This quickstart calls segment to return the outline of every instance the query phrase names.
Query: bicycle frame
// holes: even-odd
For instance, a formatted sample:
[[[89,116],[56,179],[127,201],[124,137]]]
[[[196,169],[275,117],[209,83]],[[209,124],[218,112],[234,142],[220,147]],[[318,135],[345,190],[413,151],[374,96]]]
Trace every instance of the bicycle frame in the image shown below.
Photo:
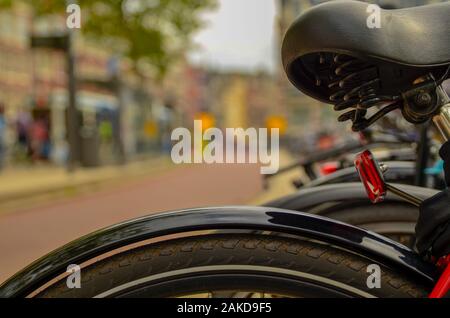
[[[441,100],[443,105],[440,110],[439,114],[433,117],[433,122],[436,127],[446,141],[450,140],[450,100],[447,94],[444,89],[440,86],[438,89],[438,95]],[[447,293],[450,289],[450,255],[445,256],[436,262],[439,267],[443,268],[443,272],[435,287],[430,295],[430,298],[443,298]]]
[[[438,95],[442,102],[441,102],[443,106],[440,109],[440,113],[433,117],[433,122],[436,128],[438,129],[442,136],[446,141],[450,140],[450,99],[445,91],[442,87],[438,87]]]

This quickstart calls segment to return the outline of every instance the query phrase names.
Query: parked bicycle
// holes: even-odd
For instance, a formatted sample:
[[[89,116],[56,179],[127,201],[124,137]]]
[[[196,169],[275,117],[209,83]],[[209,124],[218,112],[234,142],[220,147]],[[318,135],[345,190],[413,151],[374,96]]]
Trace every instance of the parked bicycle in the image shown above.
[[[379,159],[389,168],[384,175],[384,179],[389,182],[414,186],[422,186],[426,185],[436,189],[441,189],[445,187],[441,162],[438,158],[436,141],[429,138],[429,128],[426,124],[415,138],[397,131],[388,135],[375,131],[366,130],[360,133],[363,136],[359,140],[340,145],[328,150],[315,153],[282,169],[276,174],[264,178],[269,185],[271,178],[295,169],[302,170],[309,181],[295,180],[294,184],[301,191],[263,204],[268,206],[312,213],[342,221],[354,225],[382,234],[414,249],[415,241],[415,225],[419,216],[419,212],[415,206],[394,195],[390,195],[382,204],[375,206],[366,200],[366,194],[360,189],[359,176],[353,164],[354,156],[365,149],[372,149]],[[332,161],[337,171],[321,176],[317,173],[321,164]],[[432,190],[424,192],[422,188],[408,187],[407,191],[411,192],[424,199],[438,193]]]

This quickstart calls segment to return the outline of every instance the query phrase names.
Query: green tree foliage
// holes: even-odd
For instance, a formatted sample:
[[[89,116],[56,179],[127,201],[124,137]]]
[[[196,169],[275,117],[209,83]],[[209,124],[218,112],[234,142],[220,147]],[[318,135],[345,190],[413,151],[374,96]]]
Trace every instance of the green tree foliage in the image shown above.
[[[130,58],[135,64],[137,70],[143,65],[150,65],[154,67],[158,75],[162,75],[166,72],[172,61],[180,56],[191,44],[191,37],[193,33],[203,26],[201,16],[202,12],[213,9],[217,5],[216,0],[79,0],[75,2],[82,8],[82,26],[81,30],[86,36],[95,40],[116,52]],[[36,15],[59,14],[66,15],[67,1],[61,0],[20,0],[32,6]],[[0,0],[0,9],[9,7],[18,0]]]

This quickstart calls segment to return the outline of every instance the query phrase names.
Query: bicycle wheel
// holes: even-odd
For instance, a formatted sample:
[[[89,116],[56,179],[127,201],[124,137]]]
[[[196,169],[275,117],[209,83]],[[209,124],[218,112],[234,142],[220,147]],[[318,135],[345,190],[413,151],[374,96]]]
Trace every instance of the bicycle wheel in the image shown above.
[[[428,294],[427,288],[390,268],[381,265],[380,288],[371,289],[366,285],[369,274],[366,269],[374,262],[364,256],[333,246],[313,241],[287,237],[257,234],[211,234],[178,239],[147,245],[116,254],[82,268],[81,273],[81,289],[69,289],[64,278],[39,293],[36,297],[280,297],[422,297]]]
[[[417,207],[402,203],[385,203],[378,205],[372,205],[346,204],[321,214],[321,215],[372,231],[387,237],[400,243],[412,249],[415,247],[415,226],[417,222],[419,211]]]

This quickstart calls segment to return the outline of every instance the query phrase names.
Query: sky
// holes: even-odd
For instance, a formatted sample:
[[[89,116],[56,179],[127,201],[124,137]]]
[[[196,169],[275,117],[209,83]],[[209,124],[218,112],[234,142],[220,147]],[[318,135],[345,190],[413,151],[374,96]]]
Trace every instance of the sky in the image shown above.
[[[236,69],[248,71],[263,69],[271,71],[275,69],[277,53],[275,43],[275,30],[274,26],[276,11],[275,0],[219,0],[219,7],[216,11],[205,14],[204,18],[207,22],[207,26],[194,37],[195,43],[200,47],[188,56],[193,63],[207,65],[221,69]]]

